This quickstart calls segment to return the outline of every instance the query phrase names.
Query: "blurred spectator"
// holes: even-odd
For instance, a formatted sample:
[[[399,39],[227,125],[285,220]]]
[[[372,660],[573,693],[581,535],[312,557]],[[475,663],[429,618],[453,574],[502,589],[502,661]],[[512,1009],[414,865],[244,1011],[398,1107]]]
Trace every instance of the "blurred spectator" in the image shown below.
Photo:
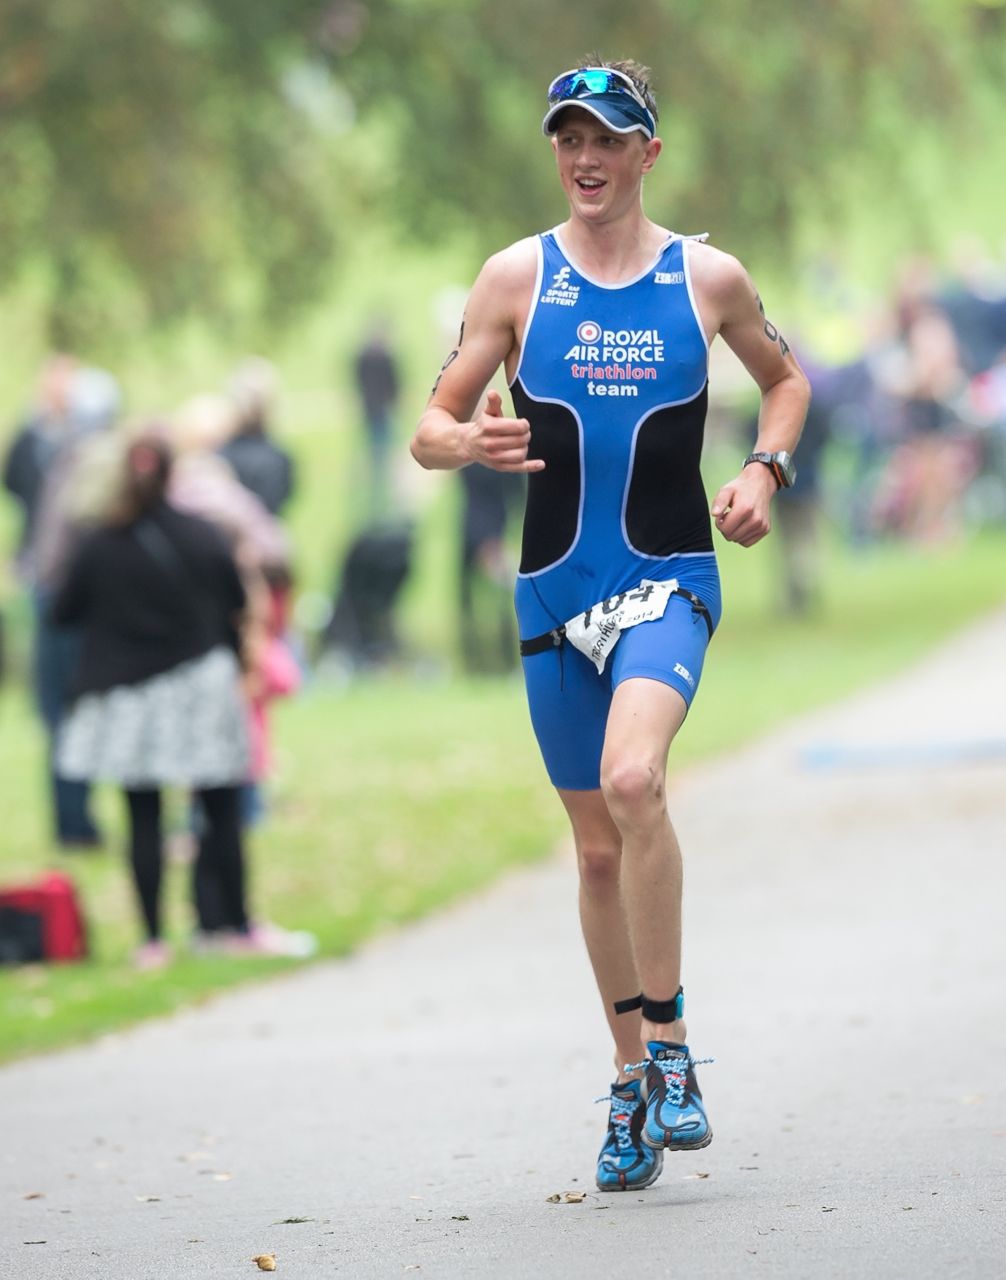
[[[773,503],[772,522],[777,539],[775,544],[782,561],[779,607],[793,616],[805,616],[820,604],[821,556],[821,524],[823,516],[822,469],[823,455],[831,437],[833,419],[846,395],[852,390],[854,383],[848,371],[817,365],[800,349],[801,364],[812,386],[813,396],[799,443],[795,484],[778,492]],[[745,447],[752,445],[757,435],[758,420],[755,416],[746,422]]]
[[[221,452],[221,442],[229,438],[235,421],[235,404],[222,397],[205,394],[188,399],[171,419],[170,432],[178,454],[169,485],[169,500],[174,507],[200,517],[215,525],[224,535],[238,563],[248,600],[246,616],[249,634],[269,637],[269,642],[251,645],[262,666],[248,669],[249,714],[253,722],[259,768],[250,774],[242,791],[242,816],[251,823],[261,814],[262,804],[258,784],[266,770],[268,717],[264,706],[271,697],[293,690],[293,677],[282,662],[286,626],[291,582],[289,547],[283,527],[257,494],[240,482]],[[284,668],[283,688],[267,691],[278,679],[280,665]],[[203,819],[196,813],[197,829]]]
[[[876,500],[874,516],[877,529],[883,532],[895,532],[922,542],[938,542],[960,533],[963,528],[963,499],[968,485],[977,473],[980,457],[975,435],[961,419],[966,410],[967,379],[957,340],[949,320],[917,278],[910,278],[903,287],[897,303],[897,358],[889,368],[888,390],[895,398],[897,441]]]
[[[117,783],[125,792],[130,822],[130,857],[147,939],[134,957],[138,968],[159,968],[171,958],[162,936],[161,905],[162,852],[161,789],[169,785],[195,790],[206,818],[195,865],[193,889],[201,943],[249,953],[292,953],[299,941],[283,931],[251,924],[246,907],[244,853],[240,820],[240,786],[248,774],[250,758],[246,709],[241,689],[239,654],[246,594],[234,560],[221,534],[208,522],[172,509],[166,499],[171,468],[171,453],[162,436],[150,430],[134,440],[125,451],[120,484],[102,522],[78,544],[51,607],[54,620],[83,627],[83,648],[75,686],[76,701],[60,732],[57,759],[64,777]]]
[[[272,744],[270,708],[273,701],[296,693],[301,681],[300,668],[286,639],[287,621],[286,601],[283,595],[271,590],[264,586],[250,592],[249,618],[245,630],[243,652],[246,671],[244,685],[250,712],[251,760],[249,780],[244,790],[242,816],[246,826],[253,825],[263,813],[262,786],[272,769]]]
[[[74,357],[57,353],[47,360],[40,374],[35,402],[25,420],[17,430],[5,459],[3,473],[4,485],[21,506],[23,517],[17,552],[18,567],[23,580],[33,582],[32,552],[35,532],[45,479],[58,454],[73,438],[75,431],[71,393],[80,366]]]
[[[84,367],[72,356],[58,353],[47,360],[41,372],[35,405],[14,439],[4,465],[4,484],[21,504],[24,517],[18,551],[19,572],[32,596],[35,617],[32,651],[33,682],[38,710],[48,733],[50,787],[55,840],[65,851],[101,846],[101,835],[92,816],[88,785],[61,777],[52,760],[55,736],[69,703],[72,678],[79,657],[80,637],[75,627],[54,625],[46,613],[51,569],[65,551],[72,533],[64,511],[64,490],[81,447],[113,422],[119,410],[120,398],[117,381],[104,370]]]
[[[501,473],[475,463],[458,471],[463,497],[461,511],[461,551],[459,571],[459,600],[461,653],[465,669],[471,673],[505,672],[516,668],[518,650],[515,613],[512,598],[513,567],[508,561],[504,539],[510,514],[522,503],[524,485],[522,477]]]
[[[401,654],[401,643],[395,621],[395,606],[411,570],[414,551],[415,534],[411,521],[379,523],[364,530],[353,539],[344,556],[331,615],[322,636],[322,654],[328,666],[338,665],[347,670],[373,669],[394,662]]]
[[[962,534],[969,522],[1006,519],[1006,427],[999,394],[1000,368],[1006,352],[1006,269],[970,244],[959,249],[955,274],[942,278],[930,260],[911,257],[901,266],[895,290],[863,325],[862,356],[838,367],[809,366],[815,397],[797,456],[798,488],[780,498],[778,525],[786,542],[787,500],[796,501],[808,466],[826,477],[825,493],[845,531],[857,542],[889,535],[935,544]],[[825,443],[819,453],[816,439],[823,418]]]
[[[284,571],[289,563],[289,546],[281,525],[259,498],[239,481],[231,467],[219,454],[220,448],[233,432],[235,420],[234,407],[225,397],[203,394],[187,400],[170,419],[170,439],[176,453],[176,461],[171,474],[169,497],[173,506],[210,521],[223,530],[242,563],[258,570]]]
[[[979,374],[995,365],[1006,350],[1006,271],[1003,266],[990,260],[980,245],[965,241],[955,245],[955,269],[952,277],[935,292],[935,301],[952,326],[966,372],[970,375]]]
[[[372,513],[379,518],[387,508],[389,491],[388,456],[394,421],[394,414],[400,392],[400,380],[397,361],[389,342],[387,321],[379,316],[372,321],[368,337],[356,356],[354,366],[355,381],[363,412],[370,468]]]
[[[274,365],[260,357],[251,357],[240,363],[231,380],[230,395],[234,408],[232,433],[219,447],[219,453],[228,462],[240,482],[257,497],[271,514],[278,515],[286,505],[293,491],[294,471],[290,454],[279,446],[270,435],[270,424],[277,392],[277,375]]]

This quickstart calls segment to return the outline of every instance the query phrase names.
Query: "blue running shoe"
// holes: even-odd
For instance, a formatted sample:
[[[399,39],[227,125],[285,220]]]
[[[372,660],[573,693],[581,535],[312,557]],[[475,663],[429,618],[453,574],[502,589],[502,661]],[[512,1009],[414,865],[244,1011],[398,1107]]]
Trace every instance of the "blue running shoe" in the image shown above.
[[[641,1139],[645,1111],[640,1080],[634,1079],[625,1083],[612,1085],[610,1094],[596,1100],[611,1102],[607,1135],[598,1157],[596,1184],[601,1191],[620,1191],[642,1189],[656,1181],[662,1171],[663,1151],[650,1149]]]
[[[691,1150],[707,1147],[714,1137],[705,1112],[694,1070],[695,1066],[713,1059],[696,1060],[692,1058],[686,1045],[651,1040],[646,1047],[650,1057],[644,1062],[636,1065],[645,1069],[644,1090],[646,1113],[641,1135],[643,1143],[652,1149]]]

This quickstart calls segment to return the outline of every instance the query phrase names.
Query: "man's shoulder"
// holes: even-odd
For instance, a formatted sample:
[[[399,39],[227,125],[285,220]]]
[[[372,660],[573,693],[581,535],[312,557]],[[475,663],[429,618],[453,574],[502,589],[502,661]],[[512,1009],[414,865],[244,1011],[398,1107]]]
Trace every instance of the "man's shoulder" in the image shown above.
[[[516,332],[525,314],[534,289],[538,266],[536,237],[530,237],[514,243],[492,255],[483,266],[473,288],[466,314],[469,321],[476,317]]]
[[[745,269],[737,257],[704,241],[690,239],[688,243],[689,267],[694,278],[699,278],[705,283],[729,288],[744,280],[747,274]]]
[[[533,284],[537,272],[538,256],[538,236],[530,236],[515,242],[494,254],[486,260],[480,275],[495,284]]]

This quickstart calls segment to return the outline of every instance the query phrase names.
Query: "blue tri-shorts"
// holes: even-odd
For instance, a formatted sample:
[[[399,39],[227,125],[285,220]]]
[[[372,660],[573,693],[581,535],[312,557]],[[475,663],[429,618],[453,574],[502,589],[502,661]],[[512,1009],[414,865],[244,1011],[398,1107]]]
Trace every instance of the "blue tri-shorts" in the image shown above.
[[[685,595],[671,594],[663,617],[638,624],[622,631],[602,673],[570,642],[521,658],[532,724],[551,783],[563,790],[594,790],[600,787],[600,765],[608,717],[614,690],[626,680],[643,677],[675,688],[690,708],[701,677],[711,630],[704,616]],[[707,607],[714,631],[720,620],[722,606],[719,577],[714,556],[705,556],[676,560],[673,577]]]

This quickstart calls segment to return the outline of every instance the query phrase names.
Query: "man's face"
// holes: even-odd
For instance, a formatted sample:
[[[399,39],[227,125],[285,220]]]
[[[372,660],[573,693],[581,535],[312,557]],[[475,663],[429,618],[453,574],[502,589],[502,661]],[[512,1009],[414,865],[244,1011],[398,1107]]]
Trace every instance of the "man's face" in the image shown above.
[[[653,167],[662,147],[659,139],[648,140],[638,129],[623,135],[607,129],[592,113],[570,106],[559,116],[559,126],[552,138],[560,179],[574,212],[592,221],[605,221],[624,212],[638,202],[642,177]]]

